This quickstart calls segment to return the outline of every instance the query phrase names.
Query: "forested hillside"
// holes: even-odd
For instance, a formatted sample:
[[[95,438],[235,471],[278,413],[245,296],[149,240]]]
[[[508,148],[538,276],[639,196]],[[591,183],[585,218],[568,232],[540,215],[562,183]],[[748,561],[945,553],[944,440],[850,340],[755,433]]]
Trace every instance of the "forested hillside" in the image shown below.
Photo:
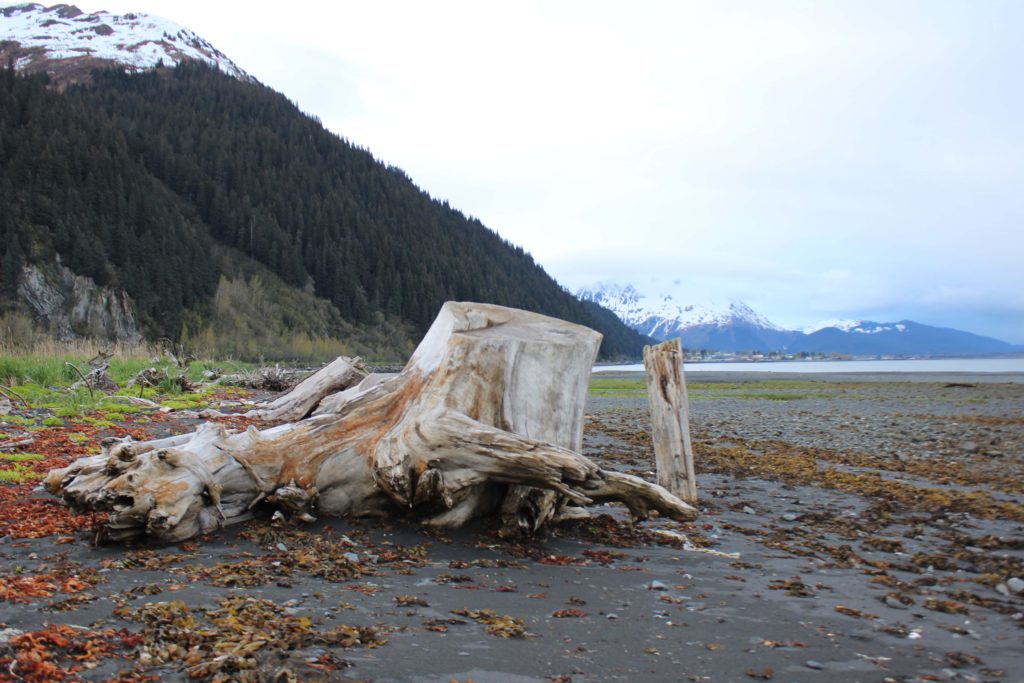
[[[444,300],[478,300],[529,309],[591,326],[605,334],[603,357],[638,356],[645,340],[612,317],[587,308],[547,275],[528,254],[469,217],[420,190],[401,170],[381,164],[369,153],[332,134],[281,95],[262,86],[235,80],[201,64],[187,63],[176,68],[129,75],[117,70],[95,72],[92,85],[71,87],[61,94],[47,88],[43,80],[4,73],[0,115],[0,202],[7,208],[0,216],[0,233],[6,246],[2,267],[4,298],[13,299],[20,266],[59,256],[74,271],[129,292],[151,334],[180,336],[183,329],[199,330],[214,314],[214,293],[246,262],[260,264],[286,285],[312,299],[326,300],[346,327],[388,324],[421,335]],[[319,334],[341,334],[338,325]]]
[[[212,297],[219,276],[207,230],[193,210],[153,178],[105,113],[96,111],[83,99],[68,97],[47,89],[45,77],[16,77],[9,68],[3,71],[0,110],[0,235],[4,248],[0,269],[4,299],[15,299],[17,278],[24,263],[44,263],[57,255],[76,273],[90,277],[100,285],[117,285],[127,290],[154,334],[176,333],[186,312],[200,307]]]

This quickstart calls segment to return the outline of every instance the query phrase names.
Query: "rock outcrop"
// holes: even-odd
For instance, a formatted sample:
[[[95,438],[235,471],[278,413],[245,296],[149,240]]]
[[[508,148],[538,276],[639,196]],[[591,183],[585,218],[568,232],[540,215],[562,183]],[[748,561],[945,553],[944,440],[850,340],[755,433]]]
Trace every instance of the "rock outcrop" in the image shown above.
[[[23,268],[18,285],[18,295],[39,321],[49,328],[56,339],[65,340],[87,337],[110,341],[139,342],[144,337],[135,316],[131,300],[124,291],[99,286],[90,278],[76,274],[58,261],[50,266],[27,265]]]

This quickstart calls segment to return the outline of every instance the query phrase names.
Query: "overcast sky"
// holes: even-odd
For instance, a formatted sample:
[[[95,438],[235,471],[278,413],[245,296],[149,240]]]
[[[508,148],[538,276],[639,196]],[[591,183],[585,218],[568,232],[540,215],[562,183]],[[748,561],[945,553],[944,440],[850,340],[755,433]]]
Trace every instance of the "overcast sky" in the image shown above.
[[[262,82],[282,92],[337,133],[406,171],[426,191],[453,204],[527,250],[559,281],[572,290],[600,281],[634,284],[646,293],[672,292],[678,297],[740,299],[779,325],[796,328],[828,318],[907,319],[973,331],[1024,344],[1024,3],[1012,1],[700,2],[317,2],[91,0],[77,3],[83,10],[140,11],[167,17],[201,34]]]

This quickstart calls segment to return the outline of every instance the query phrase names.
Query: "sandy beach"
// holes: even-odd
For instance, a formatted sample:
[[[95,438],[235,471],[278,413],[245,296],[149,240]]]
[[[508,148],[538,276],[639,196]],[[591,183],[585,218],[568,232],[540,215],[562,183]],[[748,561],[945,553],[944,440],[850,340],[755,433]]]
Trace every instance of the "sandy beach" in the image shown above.
[[[445,682],[570,681],[1024,681],[1024,466],[1024,386],[1018,377],[842,375],[788,377],[696,372],[687,375],[702,515],[695,525],[655,519],[632,526],[621,506],[593,507],[594,519],[560,526],[547,538],[523,542],[501,541],[486,524],[453,532],[426,532],[397,519],[385,521],[322,520],[312,525],[272,525],[265,517],[179,546],[156,548],[92,547],[88,532],[32,539],[8,531],[0,541],[0,577],[48,577],[0,600],[0,659],[17,674],[24,633],[63,633],[64,645],[48,640],[54,666],[85,680],[180,680],[239,676],[237,665],[255,680],[348,680]],[[623,373],[601,378],[588,404],[584,451],[602,466],[654,478],[642,376]],[[74,659],[91,635],[120,643],[103,656]],[[269,641],[245,653],[262,632]],[[20,680],[0,667],[0,680]]]

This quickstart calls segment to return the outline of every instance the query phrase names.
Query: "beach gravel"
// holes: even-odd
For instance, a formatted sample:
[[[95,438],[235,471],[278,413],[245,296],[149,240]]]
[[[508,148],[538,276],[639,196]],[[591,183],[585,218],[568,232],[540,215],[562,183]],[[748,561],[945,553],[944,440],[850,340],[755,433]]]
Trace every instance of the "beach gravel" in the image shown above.
[[[67,680],[221,679],[225,680],[522,681],[1024,681],[1024,496],[1024,384],[986,376],[982,381],[837,377],[772,379],[740,373],[720,377],[688,376],[701,515],[694,525],[655,519],[633,526],[622,506],[595,507],[592,520],[559,525],[544,539],[515,542],[498,539],[487,523],[454,532],[427,532],[400,519],[366,522],[323,520],[311,525],[272,524],[266,517],[173,547],[93,547],[87,531],[36,538],[0,530],[0,680],[31,680],[26,652],[44,653]],[[603,467],[654,478],[642,378],[622,374],[613,391],[595,392],[588,404],[584,451]]]

